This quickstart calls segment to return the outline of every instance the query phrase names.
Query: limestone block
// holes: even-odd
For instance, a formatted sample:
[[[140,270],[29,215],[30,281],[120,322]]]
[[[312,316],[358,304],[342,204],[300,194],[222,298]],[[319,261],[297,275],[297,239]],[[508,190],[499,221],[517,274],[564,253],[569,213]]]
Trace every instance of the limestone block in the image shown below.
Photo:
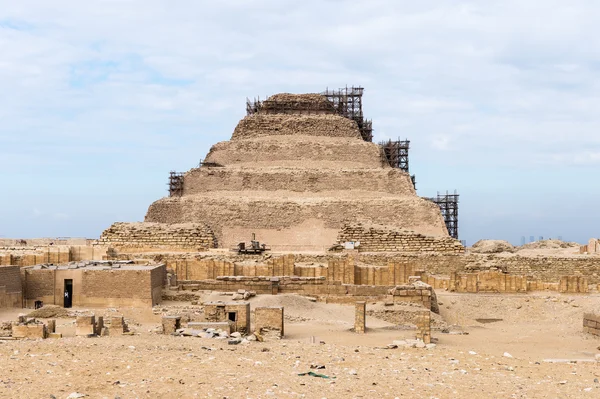
[[[164,316],[163,318],[162,316],[162,321],[163,333],[166,334],[173,334],[176,330],[181,328],[181,316]]]
[[[254,331],[265,337],[273,337],[280,338],[284,336],[284,307],[257,307],[255,310],[255,324]]]
[[[45,324],[29,324],[25,325],[24,324],[20,325],[12,325],[12,337],[22,339],[42,339],[46,338],[47,333]]]

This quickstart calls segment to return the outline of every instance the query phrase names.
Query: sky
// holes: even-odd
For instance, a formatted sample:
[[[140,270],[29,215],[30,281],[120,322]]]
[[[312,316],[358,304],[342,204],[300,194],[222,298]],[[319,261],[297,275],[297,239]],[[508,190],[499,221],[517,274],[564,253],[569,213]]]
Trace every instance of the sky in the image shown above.
[[[373,120],[375,141],[398,138],[411,140],[410,169],[416,176],[419,196],[457,190],[460,195],[459,234],[469,245],[480,239],[505,239],[519,245],[522,236],[555,237],[581,242],[600,235],[599,197],[600,137],[600,3],[589,0],[420,1],[390,0],[230,0],[214,1],[192,0],[0,0],[0,237],[96,237],[114,221],[142,221],[149,204],[167,194],[168,172],[194,168],[214,143],[229,139],[237,122],[245,115],[245,99],[283,92],[302,93],[353,85],[365,86],[364,114]]]

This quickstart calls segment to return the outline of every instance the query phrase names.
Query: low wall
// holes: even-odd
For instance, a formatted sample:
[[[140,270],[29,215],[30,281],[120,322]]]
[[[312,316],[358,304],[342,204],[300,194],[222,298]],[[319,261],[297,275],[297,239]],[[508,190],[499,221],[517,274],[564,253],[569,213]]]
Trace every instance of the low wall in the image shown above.
[[[74,245],[70,246],[54,245],[41,247],[4,247],[0,248],[0,265],[12,265],[24,267],[42,264],[62,264],[75,261],[92,260],[101,260],[106,256],[107,248],[99,245]]]
[[[589,313],[585,313],[583,319],[583,326],[584,332],[588,333],[593,335],[600,336],[600,315]]]
[[[342,244],[349,241],[360,241],[359,252],[425,252],[448,253],[464,253],[465,249],[463,245],[457,240],[451,237],[439,237],[427,236],[409,231],[401,231],[393,230],[382,227],[366,227],[361,224],[347,224],[341,230],[338,235],[338,242]]]
[[[222,276],[214,280],[192,281],[186,281],[180,282],[179,289],[192,291],[203,290],[233,292],[240,290],[253,291],[259,294],[296,294],[315,297],[329,303],[340,303],[349,304],[357,301],[374,300],[386,300],[396,302],[406,302],[420,304],[426,307],[430,308],[432,304],[432,288],[426,284],[418,286],[407,284],[399,286],[379,286],[343,284],[339,281],[329,281],[324,277],[315,278],[299,277],[278,277],[260,276],[252,277],[230,276]]]

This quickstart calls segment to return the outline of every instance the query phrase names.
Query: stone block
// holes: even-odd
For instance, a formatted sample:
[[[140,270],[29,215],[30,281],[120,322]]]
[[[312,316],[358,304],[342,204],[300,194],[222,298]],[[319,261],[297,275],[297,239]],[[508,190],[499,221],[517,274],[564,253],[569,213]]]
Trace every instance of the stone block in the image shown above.
[[[221,322],[188,322],[187,328],[197,330],[212,328],[216,330],[219,329],[224,331],[229,334],[233,332],[234,322],[230,321],[225,321]]]
[[[30,324],[26,325],[12,325],[12,337],[22,339],[42,339],[46,338],[47,333],[45,324]]]
[[[181,328],[181,316],[164,316],[163,318],[162,316],[162,321],[163,333],[166,334],[173,334],[176,330]]]
[[[280,338],[284,336],[284,307],[257,307],[255,310],[255,324],[254,331],[257,332],[264,337],[273,337]]]

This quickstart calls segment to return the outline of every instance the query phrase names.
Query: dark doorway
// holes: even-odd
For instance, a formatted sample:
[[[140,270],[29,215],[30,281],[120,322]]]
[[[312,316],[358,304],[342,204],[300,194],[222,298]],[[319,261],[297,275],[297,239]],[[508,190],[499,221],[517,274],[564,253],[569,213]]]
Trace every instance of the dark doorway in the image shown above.
[[[228,320],[234,322],[238,321],[237,320],[237,312],[228,312]]]
[[[71,308],[72,306],[73,294],[73,280],[71,279],[65,279],[64,282],[64,307],[67,308]]]

